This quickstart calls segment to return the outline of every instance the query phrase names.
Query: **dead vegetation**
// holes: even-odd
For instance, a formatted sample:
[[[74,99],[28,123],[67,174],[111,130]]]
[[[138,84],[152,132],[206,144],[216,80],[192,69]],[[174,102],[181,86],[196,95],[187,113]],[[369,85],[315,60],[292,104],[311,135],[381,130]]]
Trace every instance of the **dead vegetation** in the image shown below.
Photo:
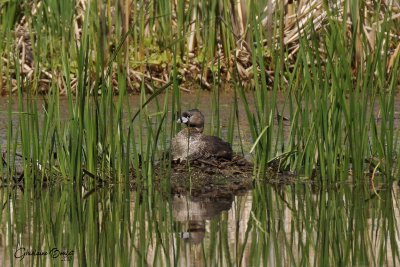
[[[123,72],[128,92],[139,92],[142,85],[149,92],[155,87],[168,83],[171,78],[175,61],[179,75],[181,90],[190,91],[195,83],[206,89],[210,89],[217,83],[241,82],[245,87],[251,87],[256,73],[260,72],[259,61],[253,55],[255,49],[262,46],[268,82],[272,83],[275,73],[275,58],[281,55],[290,70],[302,45],[302,37],[318,36],[321,44],[320,54],[326,53],[324,45],[325,32],[333,28],[328,25],[346,25],[345,36],[354,47],[354,70],[362,68],[366,58],[376,53],[389,53],[389,59],[385,64],[389,73],[400,52],[400,1],[383,1],[378,4],[372,1],[361,2],[357,4],[342,0],[327,4],[323,0],[303,1],[269,1],[255,17],[254,5],[248,1],[213,1],[195,4],[185,0],[183,7],[177,1],[169,2],[133,1],[123,0],[111,5],[84,0],[74,2],[73,12],[67,13],[43,2],[26,2],[20,6],[13,19],[12,34],[3,33],[4,42],[0,47],[1,58],[0,67],[0,91],[3,95],[16,92],[19,76],[26,89],[34,93],[48,93],[54,84],[61,94],[66,94],[68,90],[76,94],[79,79],[78,74],[79,48],[84,42],[82,35],[87,31],[90,70],[86,81],[90,86],[91,93],[99,92],[99,87],[105,83],[118,93],[119,87],[118,74]],[[383,51],[381,46],[376,46],[376,37],[380,34],[387,35],[390,51]],[[10,11],[11,2],[0,3],[0,15]],[[260,34],[262,42],[254,43],[254,34]],[[107,69],[110,65],[112,74],[107,77]],[[163,4],[170,9],[162,11]]]

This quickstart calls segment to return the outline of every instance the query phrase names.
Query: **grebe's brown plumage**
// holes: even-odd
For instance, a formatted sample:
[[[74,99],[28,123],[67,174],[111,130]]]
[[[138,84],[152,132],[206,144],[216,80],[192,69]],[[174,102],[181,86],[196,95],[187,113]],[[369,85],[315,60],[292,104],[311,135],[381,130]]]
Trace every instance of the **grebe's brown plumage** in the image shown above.
[[[186,124],[188,127],[179,132],[172,140],[171,152],[173,160],[189,160],[214,157],[217,158],[232,159],[232,149],[230,144],[215,136],[208,136],[203,134],[204,124],[204,116],[197,108],[184,112],[178,120],[178,123]]]

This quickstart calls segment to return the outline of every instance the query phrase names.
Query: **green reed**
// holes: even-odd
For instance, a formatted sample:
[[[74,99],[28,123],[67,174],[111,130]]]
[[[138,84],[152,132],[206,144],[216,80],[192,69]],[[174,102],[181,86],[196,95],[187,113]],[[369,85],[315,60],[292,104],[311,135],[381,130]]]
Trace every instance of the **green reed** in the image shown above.
[[[373,57],[366,58],[362,66],[355,61],[357,48],[355,39],[347,39],[347,24],[338,22],[336,13],[328,21],[324,35],[315,31],[314,25],[310,22],[306,31],[302,33],[296,60],[292,66],[283,63],[282,59],[286,56],[283,47],[271,52],[275,67],[274,84],[267,87],[266,67],[264,65],[264,51],[260,42],[263,38],[259,20],[253,19],[251,26],[255,46],[253,48],[253,66],[257,66],[261,69],[254,78],[255,88],[254,92],[255,112],[246,107],[246,115],[249,122],[253,139],[257,145],[257,160],[263,173],[265,162],[283,152],[295,152],[288,159],[290,168],[310,176],[313,170],[317,169],[324,181],[328,179],[348,179],[347,170],[352,169],[355,176],[361,178],[366,169],[365,162],[375,157],[380,159],[371,164],[380,165],[379,170],[389,175],[393,172],[394,146],[394,139],[397,135],[393,125],[393,93],[396,89],[396,77],[398,77],[398,56],[391,72],[384,71],[382,67],[387,65],[388,54],[377,51],[388,51],[389,38],[387,33],[393,23],[384,19],[381,33],[377,33]],[[284,108],[276,106],[276,93],[279,88],[285,98],[284,106],[288,106],[291,123],[288,143],[282,131],[282,120],[278,120],[278,126],[273,124],[276,114],[284,113]],[[353,32],[365,50],[369,50],[368,38],[361,33]],[[376,125],[376,116],[375,105],[379,106],[380,114],[383,113],[380,125]],[[241,95],[243,106],[248,107],[245,95],[242,91]],[[280,47],[280,37],[270,47]],[[353,75],[356,63],[358,65],[357,72]],[[274,31],[279,33],[279,23]],[[379,137],[375,131],[381,131]],[[271,143],[275,138],[275,146]],[[274,133],[279,134],[273,139]]]
[[[211,127],[208,131],[238,145],[236,152],[247,153],[250,149],[242,145],[241,127],[239,117],[246,115],[253,143],[256,168],[255,180],[265,176],[269,161],[283,153],[290,153],[284,165],[291,170],[310,177],[315,169],[323,187],[305,183],[274,187],[256,183],[251,195],[251,209],[245,209],[246,197],[234,197],[236,213],[233,223],[225,211],[208,220],[206,238],[199,246],[190,244],[180,238],[180,234],[189,228],[188,222],[177,221],[166,176],[158,192],[155,183],[155,165],[159,160],[165,164],[164,174],[168,172],[168,159],[162,158],[162,152],[169,149],[171,137],[179,130],[174,114],[181,112],[183,95],[179,87],[179,65],[184,58],[191,15],[185,15],[185,1],[178,1],[178,32],[174,32],[170,22],[172,5],[167,1],[150,3],[149,11],[154,14],[148,22],[144,12],[140,12],[148,2],[140,1],[132,6],[140,15],[133,18],[128,40],[120,40],[121,33],[129,31],[121,26],[111,38],[103,22],[110,19],[111,7],[115,7],[116,17],[120,18],[126,12],[116,3],[91,3],[86,12],[80,40],[76,41],[70,26],[74,3],[47,2],[39,11],[43,16],[33,16],[32,29],[40,34],[33,50],[37,63],[32,84],[25,85],[20,70],[16,67],[17,95],[8,97],[7,166],[0,168],[2,177],[13,177],[18,153],[22,155],[24,194],[12,187],[1,188],[2,209],[0,215],[2,238],[6,239],[5,258],[14,265],[23,265],[13,258],[16,246],[47,249],[53,247],[73,249],[77,265],[102,266],[156,265],[167,266],[185,265],[192,255],[197,255],[204,265],[335,265],[387,265],[392,261],[399,262],[397,243],[397,190],[389,182],[399,171],[400,162],[395,156],[398,150],[398,132],[394,125],[395,109],[394,97],[399,75],[399,61],[398,57],[389,73],[386,69],[388,58],[389,40],[384,30],[394,26],[390,20],[385,21],[376,38],[374,53],[359,63],[354,60],[359,43],[367,50],[367,36],[355,29],[351,32],[358,38],[348,38],[347,19],[339,21],[336,14],[331,13],[322,37],[311,23],[300,39],[298,53],[292,65],[286,61],[287,53],[282,46],[283,9],[274,16],[279,23],[267,32],[260,26],[261,18],[255,17],[260,6],[251,1],[250,29],[252,60],[254,67],[254,90],[246,92],[239,77],[233,77],[232,104],[228,109],[229,122],[221,122],[220,79],[222,62],[216,58],[216,35],[221,32],[226,57],[236,40],[224,18],[228,17],[227,1],[195,2],[209,11],[202,18],[206,31],[196,25],[195,33],[205,38],[203,73],[209,62],[217,63],[211,96]],[[157,27],[163,47],[173,48],[171,83],[153,87],[153,93],[148,95],[146,84],[142,81],[139,104],[132,104],[128,96],[127,74],[123,64],[146,64],[148,59],[145,50],[146,24]],[[50,66],[54,73],[48,95],[33,99],[40,86],[41,64]],[[2,36],[10,29],[17,9],[13,2],[9,2],[7,17],[2,17]],[[64,264],[38,257],[28,259],[30,265]],[[60,89],[65,90],[68,104],[66,114],[61,105]],[[0,64],[0,68],[9,73],[18,60]],[[364,7],[351,6],[350,16],[357,18]],[[269,52],[273,67],[273,80],[264,59]],[[371,167],[376,170],[375,177],[366,180],[363,173]],[[145,190],[131,191],[129,187],[133,174],[136,178],[136,186]],[[13,49],[5,42],[0,44],[0,52],[10,53]],[[287,111],[290,122],[286,135],[282,117]],[[117,78],[118,95],[114,96],[112,74]],[[50,178],[56,180],[58,186],[43,188]],[[111,40],[117,49],[110,55],[107,43]],[[71,80],[70,73],[77,73],[76,89]],[[128,51],[134,54],[134,63],[125,58]],[[283,106],[278,105],[279,93],[285,97]],[[348,187],[345,182],[351,179],[357,182]],[[264,39],[271,40],[267,47],[262,46]],[[240,227],[232,236],[232,225]],[[13,100],[17,102],[17,113],[12,106]],[[189,10],[194,13],[198,6],[192,5]],[[220,127],[228,124],[226,133]],[[238,114],[241,106],[246,114]],[[236,132],[240,140],[233,140]],[[303,176],[297,178],[302,183]]]
[[[19,205],[30,205],[34,212],[13,214],[5,208],[2,215],[16,220],[16,231],[21,231],[28,240],[24,245],[39,246],[44,242],[44,247],[59,247],[74,248],[79,263],[91,266],[113,264],[113,263],[143,265],[149,264],[160,265],[182,265],[196,254],[205,265],[255,264],[264,265],[272,263],[286,265],[327,265],[387,264],[391,259],[399,261],[395,241],[397,225],[393,212],[396,208],[392,189],[379,192],[379,197],[362,185],[353,187],[342,185],[326,189],[316,188],[306,184],[299,184],[286,188],[284,197],[281,189],[269,186],[259,186],[252,196],[254,206],[251,210],[243,210],[246,197],[237,197],[237,222],[240,226],[234,234],[232,230],[231,213],[224,212],[210,220],[207,241],[200,245],[188,244],[179,237],[180,232],[187,229],[186,222],[175,221],[173,208],[161,194],[155,195],[152,206],[146,201],[142,201],[143,194],[130,192],[125,188],[102,189],[84,197],[69,186],[62,188],[55,187],[37,192],[26,200],[15,198]],[[30,258],[31,264],[44,265],[45,258]],[[23,232],[26,220],[30,221],[29,232]],[[56,260],[50,260],[52,264],[62,264]],[[131,201],[124,201],[129,193]],[[154,253],[152,257],[148,258],[148,253]],[[13,255],[13,245],[9,254]],[[372,219],[376,224],[368,223]],[[5,206],[11,208],[11,204]]]
[[[398,71],[398,59],[394,65],[389,78],[382,68],[388,62],[387,54],[374,53],[373,57],[368,57],[353,80],[351,75],[354,64],[355,39],[346,40],[346,24],[337,21],[337,14],[331,14],[325,37],[317,36],[311,23],[301,40],[298,56],[293,67],[284,63],[285,52],[282,48],[274,50],[275,45],[281,43],[282,33],[274,43],[270,37],[260,26],[260,20],[255,13],[250,22],[251,34],[254,40],[252,57],[253,65],[261,69],[255,74],[253,97],[255,101],[255,112],[250,111],[243,88],[237,85],[234,92],[239,91],[250,126],[253,140],[257,140],[256,160],[260,168],[259,173],[264,173],[266,162],[280,153],[293,152],[288,164],[294,170],[310,175],[313,169],[319,169],[323,177],[336,177],[337,171],[343,173],[351,167],[359,176],[364,171],[364,160],[379,154],[379,158],[388,160],[376,162],[388,173],[392,173],[395,142],[393,122],[393,97]],[[54,42],[40,41],[33,51],[36,58],[45,58],[40,51],[49,48],[50,65],[63,73],[63,85],[67,93],[71,115],[66,127],[77,135],[62,134],[63,130],[57,119],[59,115],[57,84],[51,86],[48,115],[44,120],[44,129],[40,130],[35,119],[27,126],[26,115],[21,121],[24,143],[28,143],[32,148],[24,147],[24,158],[44,164],[51,160],[50,153],[38,153],[43,146],[45,152],[59,144],[59,167],[64,176],[70,171],[70,176],[79,178],[82,167],[79,163],[88,159],[87,170],[94,172],[98,156],[103,159],[101,167],[127,171],[128,161],[124,165],[106,159],[109,154],[122,158],[126,153],[130,153],[131,145],[124,147],[127,139],[123,135],[122,109],[126,88],[125,79],[127,74],[122,71],[117,73],[120,93],[116,108],[110,91],[111,81],[102,72],[106,61],[105,32],[95,33],[92,28],[103,28],[91,14],[101,10],[101,21],[106,20],[105,14],[110,7],[93,5],[87,9],[80,43],[73,48],[71,40],[73,33],[65,30],[72,19],[72,11],[64,12],[60,10],[72,10],[71,6],[60,6],[53,1],[48,1],[49,9],[39,9],[46,17],[33,16],[33,30],[47,34],[54,31],[54,35],[61,39]],[[287,97],[291,120],[289,142],[284,141],[282,120],[278,120],[278,128],[274,123],[276,115],[283,112],[285,108],[277,107],[276,96],[279,89]],[[177,66],[180,59],[177,55],[182,48],[183,36],[179,37],[180,45],[175,46],[173,75],[174,87],[172,113],[180,109],[175,107],[180,101],[177,79]],[[264,60],[265,49],[261,43],[266,38],[272,42],[267,47],[268,53],[272,53],[272,62],[275,67],[273,85],[267,85],[268,77]],[[219,136],[219,121],[218,86],[220,75],[218,70],[214,89],[212,127]],[[377,35],[375,51],[387,50],[388,38],[385,29],[391,27],[391,21],[383,23],[381,33]],[[374,111],[368,108],[377,103],[381,106],[382,116],[380,125],[376,125]],[[215,17],[217,2],[211,2],[212,11],[205,21],[206,25],[217,23]],[[77,82],[77,100],[72,93],[70,73],[75,71],[78,75]],[[108,57],[111,62],[124,63],[123,50],[117,50],[115,54]],[[101,45],[95,48],[95,67],[90,66],[89,52],[93,49],[92,40],[98,41]],[[144,38],[142,17],[138,33],[133,25],[132,32],[138,42]],[[215,32],[206,32],[207,46],[214,47]],[[277,11],[276,20],[281,22],[272,29],[272,33],[279,33],[283,14]],[[367,37],[355,31],[355,35],[363,47],[367,47]],[[144,148],[141,144],[136,154],[146,151],[147,159],[155,158],[149,155],[152,146]],[[235,117],[231,116],[228,139],[232,140]],[[221,32],[231,37],[228,26],[221,23]],[[37,113],[35,105],[29,102],[26,106],[33,115]],[[102,97],[95,96],[92,103],[88,96],[100,91]],[[185,19],[180,17],[178,28],[185,28]],[[251,2],[251,10],[258,10],[258,6]],[[37,81],[31,85],[33,91],[37,90]],[[27,132],[35,133],[37,137],[27,137]],[[38,141],[38,131],[42,131],[42,140]],[[357,17],[357,12],[353,8],[350,15]],[[322,47],[319,42],[320,38],[326,38]],[[153,20],[160,19],[165,21],[167,14]],[[385,88],[389,88],[389,94],[382,94]],[[235,104],[231,114],[238,113]],[[89,120],[96,115],[99,121]],[[71,66],[70,59],[71,55],[75,64]],[[86,146],[87,150],[83,152],[79,149]],[[135,166],[138,166],[138,160],[134,158]],[[57,51],[58,43],[63,49]],[[168,110],[164,105],[164,116]],[[228,48],[230,42],[224,39]],[[20,92],[26,89],[20,85]],[[218,57],[218,69],[221,64]],[[40,67],[35,72],[39,75]],[[57,56],[61,53],[60,62]],[[283,82],[286,77],[289,83]],[[140,137],[137,143],[142,144]],[[21,111],[23,105],[20,100]],[[88,107],[94,104],[95,108]]]

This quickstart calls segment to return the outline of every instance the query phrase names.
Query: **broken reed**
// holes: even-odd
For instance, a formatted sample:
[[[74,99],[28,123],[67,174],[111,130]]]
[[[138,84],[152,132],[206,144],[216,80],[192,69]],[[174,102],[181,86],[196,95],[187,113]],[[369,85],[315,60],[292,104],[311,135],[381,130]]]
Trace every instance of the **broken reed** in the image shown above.
[[[126,67],[113,68],[110,76],[106,75],[108,66],[127,66],[123,45],[113,63],[107,59],[106,30],[97,32],[89,25],[100,25],[94,5],[88,5],[84,14],[80,39],[74,44],[71,33],[65,32],[57,16],[42,16],[32,28],[37,32],[53,29],[53,35],[41,34],[34,49],[38,64],[31,84],[26,84],[20,68],[13,74],[19,58],[9,43],[1,43],[1,53],[15,54],[14,58],[0,66],[11,78],[6,80],[7,90],[13,90],[12,79],[15,75],[17,99],[9,95],[6,165],[2,167],[2,177],[14,177],[15,154],[21,153],[24,172],[24,197],[16,197],[16,189],[9,187],[1,191],[1,199],[5,200],[0,218],[6,221],[4,229],[8,247],[5,255],[14,263],[13,250],[22,241],[33,247],[63,247],[76,250],[78,265],[114,265],[116,260],[123,266],[148,264],[146,256],[154,251],[153,265],[178,265],[187,247],[178,234],[187,231],[186,225],[175,221],[170,203],[160,194],[153,194],[153,164],[169,146],[170,139],[178,130],[174,116],[181,109],[181,100],[184,96],[179,87],[179,51],[186,51],[184,38],[177,40],[170,34],[159,34],[175,51],[170,86],[151,85],[143,79],[140,84],[141,102],[133,106],[128,97],[129,72]],[[242,142],[233,138],[235,131],[240,136],[239,116],[247,116],[255,148],[254,153],[258,177],[263,176],[269,160],[280,154],[288,155],[282,166],[311,177],[314,169],[323,182],[349,179],[349,169],[353,170],[353,179],[361,179],[369,166],[364,161],[373,157],[376,164],[371,170],[386,174],[386,180],[398,175],[398,132],[394,126],[394,98],[399,75],[399,58],[395,58],[391,69],[386,68],[391,59],[388,30],[393,25],[388,13],[371,49],[368,36],[356,27],[349,33],[346,15],[331,13],[322,33],[317,31],[319,25],[309,24],[308,30],[299,33],[298,52],[292,64],[283,45],[285,41],[281,26],[285,17],[280,5],[272,20],[279,22],[268,33],[262,26],[262,18],[252,14],[249,28],[251,61],[259,70],[253,73],[254,89],[246,93],[238,67],[232,70],[234,84],[227,137],[219,129],[219,91],[215,89],[211,103],[213,132],[233,142]],[[354,187],[326,187],[316,191],[315,187],[299,184],[289,187],[285,194],[271,186],[256,185],[252,193],[252,209],[244,227],[235,236],[245,231],[244,241],[230,249],[231,227],[225,214],[211,220],[207,231],[209,243],[203,241],[201,254],[206,265],[239,265],[249,255],[250,265],[257,266],[274,262],[281,264],[283,255],[289,263],[316,265],[369,265],[375,262],[382,265],[398,260],[397,236],[394,189],[379,192],[379,200],[370,196],[368,183],[357,183]],[[32,99],[41,82],[39,77],[44,65],[61,76],[51,76],[49,94]],[[35,183],[45,183],[49,177],[67,182],[58,187],[32,189]],[[128,190],[132,173],[141,177],[137,180],[146,190],[138,192]],[[143,39],[134,33],[130,43],[139,55],[144,51]],[[153,19],[164,20],[166,33],[174,32],[170,22],[173,13]],[[138,24],[135,29],[146,31],[146,12],[139,12]],[[281,224],[288,220],[288,211],[282,207],[290,207],[293,214],[289,234]],[[63,23],[70,23],[72,11],[64,6],[57,9],[64,14]],[[183,14],[185,2],[181,1],[179,23],[182,29],[189,24]],[[353,20],[363,14],[363,7],[351,7],[350,13]],[[66,95],[68,106],[67,115],[60,104],[62,89]],[[237,223],[245,214],[238,203],[247,199],[237,198]],[[14,20],[3,16],[2,29],[10,27]],[[217,88],[221,74],[219,69],[211,74]],[[93,191],[89,190],[105,182],[114,186]],[[357,59],[360,46],[366,51],[376,51]],[[154,88],[161,88],[152,95],[145,94],[149,84]],[[214,41],[207,27],[205,32],[210,48]],[[26,228],[32,233],[26,241],[20,234]],[[33,265],[44,265],[40,257],[35,257]],[[283,95],[284,103],[278,106],[278,93]],[[365,208],[366,198],[374,210]],[[288,114],[289,123],[278,115]],[[114,95],[111,88],[118,88],[120,94]],[[168,9],[170,1],[159,2]],[[239,144],[240,149],[246,153],[250,150]],[[213,11],[218,10],[218,3],[214,1]],[[133,9],[140,11],[143,6],[135,5]],[[105,7],[103,19],[109,20]],[[49,58],[39,56],[45,50]],[[242,105],[246,114],[238,114]],[[16,212],[17,203],[24,207]],[[373,222],[373,231],[369,227],[369,220]],[[252,5],[253,12],[261,8]]]
[[[311,177],[316,173],[322,182],[350,179],[348,171],[352,169],[352,177],[356,180],[364,178],[366,172],[373,176],[377,173],[383,173],[387,179],[392,179],[398,172],[398,160],[395,152],[399,147],[397,142],[398,132],[394,126],[394,95],[398,89],[399,63],[400,55],[392,51],[390,32],[393,24],[391,12],[383,16],[380,31],[376,33],[373,46],[370,42],[370,36],[353,28],[353,32],[349,32],[349,15],[353,21],[360,18],[356,10],[346,10],[346,5],[343,10],[328,13],[323,33],[316,31],[317,26],[312,19],[300,34],[297,56],[291,65],[286,49],[282,45],[282,41],[285,37],[282,32],[278,32],[278,38],[270,44],[271,49],[266,50],[261,41],[268,39],[268,33],[261,28],[262,20],[255,15],[251,25],[253,66],[257,66],[260,70],[254,78],[255,87],[251,94],[255,104],[255,113],[247,107],[248,99],[238,79],[238,87],[250,126],[253,140],[256,140],[255,152],[260,174],[264,174],[268,160],[282,154],[288,155],[280,166]],[[270,77],[265,64],[266,51],[271,54],[271,63],[274,67],[272,84],[266,84]],[[290,125],[288,134],[283,132],[283,114],[289,114]],[[278,106],[277,97],[278,92],[284,96],[283,104]],[[282,15],[277,12],[274,21],[283,21]]]
[[[223,67],[232,74],[233,97],[226,139],[239,143],[240,150],[245,154],[250,149],[241,147],[241,140],[232,140],[235,131],[240,135],[238,107],[243,104],[254,144],[257,176],[264,176],[269,162],[281,154],[288,155],[280,164],[282,168],[311,176],[316,170],[322,181],[348,179],[347,171],[352,169],[354,177],[360,178],[366,170],[380,171],[389,177],[398,172],[397,149],[397,132],[394,126],[394,99],[399,73],[399,55],[392,51],[393,13],[382,14],[379,9],[372,7],[374,18],[381,23],[375,36],[348,25],[372,21],[360,15],[372,9],[367,5],[356,6],[339,5],[332,9],[317,2],[318,12],[307,11],[311,19],[300,18],[291,24],[297,25],[295,49],[289,47],[285,7],[280,5],[268,5],[271,17],[264,17],[259,3],[248,2],[246,42],[252,67],[251,90],[245,92],[242,66],[246,63],[239,53],[230,53],[237,42],[237,29],[227,23],[228,17],[223,1],[199,2],[195,4],[180,2],[175,8],[165,1],[148,5],[139,1],[132,9],[142,14],[132,18],[122,6],[88,1],[84,8],[74,9],[75,5],[48,0],[47,8],[38,5],[34,13],[25,12],[31,36],[36,36],[31,52],[35,62],[31,71],[26,73],[25,66],[20,65],[20,55],[10,41],[0,45],[2,55],[15,55],[0,65],[1,69],[10,76],[15,71],[15,86],[9,78],[6,88],[10,91],[17,87],[19,113],[14,114],[9,105],[8,166],[14,165],[13,152],[21,150],[25,177],[45,177],[54,171],[63,178],[81,184],[84,169],[95,182],[102,182],[101,174],[106,174],[114,182],[128,181],[133,169],[147,178],[142,181],[151,187],[152,181],[147,174],[152,174],[154,161],[169,147],[169,139],[177,132],[174,117],[181,107],[181,67],[189,64],[193,34],[202,45],[197,54],[201,67],[199,83],[203,84],[205,74],[210,73],[213,87],[212,106],[212,133],[220,136],[219,95]],[[159,53],[155,45],[157,41],[162,49],[171,50],[172,67],[168,82],[156,83],[146,68]],[[3,31],[8,41],[13,38],[9,31],[21,11],[8,4],[2,8],[11,12],[3,20]],[[43,70],[50,69],[48,93],[43,107],[27,95],[36,94],[43,84]],[[130,106],[127,96],[133,83],[138,82],[131,79],[132,71],[139,77],[141,104]],[[68,100],[68,119],[62,119],[60,107],[60,92],[64,92]],[[285,131],[282,116],[286,111],[289,115],[289,132]],[[137,120],[124,120],[125,113],[130,117],[139,110]],[[185,14],[190,14],[201,21],[191,24]],[[284,105],[278,105],[278,93],[284,96]],[[150,29],[156,29],[157,37],[149,38]],[[149,10],[158,16],[150,17],[142,10]],[[198,17],[198,9],[211,10]],[[11,119],[18,117],[17,132]],[[255,107],[249,106],[249,97],[254,99]],[[172,9],[173,13],[162,11],[161,7]],[[147,98],[154,109],[148,111]],[[71,23],[78,26],[79,32],[74,28],[68,27]],[[152,91],[154,95],[146,96],[145,91]],[[177,18],[176,26],[169,22]],[[323,25],[316,18],[323,19]],[[150,43],[150,50],[144,46]],[[199,23],[208,27],[198,27]],[[167,104],[172,97],[172,105]],[[52,166],[46,169],[39,166]],[[108,25],[116,26],[111,30]]]

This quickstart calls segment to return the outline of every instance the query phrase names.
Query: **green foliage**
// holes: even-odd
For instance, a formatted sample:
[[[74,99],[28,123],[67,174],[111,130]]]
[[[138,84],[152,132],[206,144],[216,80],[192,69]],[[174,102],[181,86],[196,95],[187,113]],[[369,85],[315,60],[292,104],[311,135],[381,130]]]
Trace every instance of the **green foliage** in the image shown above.
[[[0,173],[2,209],[0,213],[0,236],[5,239],[4,258],[8,264],[17,264],[13,249],[23,245],[46,250],[53,247],[72,249],[78,266],[153,265],[165,266],[190,265],[189,253],[197,254],[204,266],[241,265],[308,265],[323,266],[388,265],[399,262],[398,239],[398,193],[393,183],[399,173],[399,132],[395,124],[396,110],[395,96],[398,89],[400,73],[400,56],[394,52],[398,45],[389,33],[396,27],[391,12],[381,15],[378,4],[370,17],[363,17],[372,9],[363,2],[345,3],[341,9],[324,2],[319,7],[325,18],[322,23],[314,19],[305,20],[304,27],[297,27],[298,43],[287,43],[285,5],[250,1],[245,5],[249,10],[245,33],[240,41],[247,42],[249,62],[245,62],[238,48],[237,29],[230,25],[231,9],[238,8],[232,1],[134,1],[129,7],[135,16],[131,16],[125,6],[129,1],[88,1],[84,2],[47,0],[34,3],[23,1],[6,1],[0,5],[0,56],[0,72],[10,78],[0,82],[2,92],[8,93],[6,139],[1,140],[2,162]],[[176,116],[184,107],[197,108],[198,101],[186,104],[179,73],[193,63],[200,68],[200,77],[208,73],[212,89],[209,95],[210,133],[232,142],[235,152],[246,156],[251,149],[254,162],[254,189],[245,196],[232,197],[230,213],[222,212],[195,225],[178,219],[168,177],[170,159],[164,152],[169,150],[171,139],[180,129],[176,124]],[[21,67],[20,49],[15,46],[12,29],[24,14],[28,20],[34,61],[30,73]],[[281,171],[296,173],[290,186],[264,185],[282,172],[269,173],[271,166],[277,162]],[[190,245],[180,238],[190,228],[204,225],[206,237],[199,246]],[[159,83],[145,70],[166,64],[168,81]],[[223,76],[226,72],[231,76],[230,85],[231,102],[222,104]],[[139,78],[139,97],[129,97],[132,67]],[[374,35],[358,26],[365,20],[379,22]],[[200,45],[191,52],[188,47],[192,33]],[[156,164],[162,165],[162,183],[156,183]],[[46,265],[46,259],[29,258],[29,265]],[[275,10],[268,21],[263,10],[267,5]],[[40,95],[43,83],[47,83],[46,94]],[[13,186],[20,186],[25,190],[20,194]],[[223,112],[228,113],[227,121],[221,120]],[[186,200],[185,206],[195,205]],[[135,191],[130,190],[134,180]]]

